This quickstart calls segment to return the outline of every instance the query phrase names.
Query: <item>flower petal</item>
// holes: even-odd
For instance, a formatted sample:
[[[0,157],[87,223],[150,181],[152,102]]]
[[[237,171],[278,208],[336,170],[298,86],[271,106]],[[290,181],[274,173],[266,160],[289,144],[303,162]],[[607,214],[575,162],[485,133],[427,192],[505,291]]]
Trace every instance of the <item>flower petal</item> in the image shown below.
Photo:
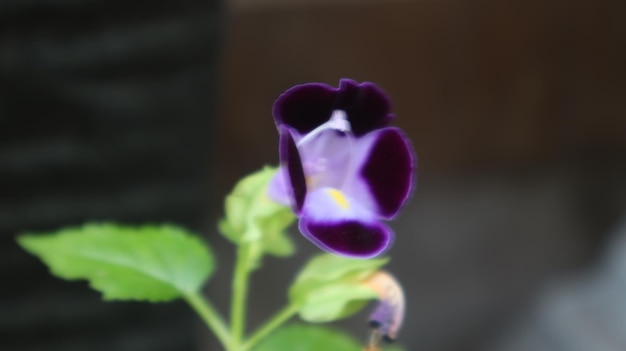
[[[353,133],[358,137],[376,129],[382,128],[388,125],[393,116],[390,112],[391,106],[390,100],[384,92],[374,84],[369,82],[364,82],[360,84],[350,79],[341,79],[338,91],[338,99],[334,109],[340,109],[345,111],[348,117]]]
[[[279,148],[279,154],[282,166],[285,167],[286,172],[280,172],[286,176],[284,179],[287,190],[292,199],[292,205],[296,214],[300,213],[306,197],[307,190],[305,177],[299,152],[291,132],[286,127],[281,127],[279,130],[280,135]]]
[[[395,217],[410,195],[413,185],[413,173],[416,163],[409,140],[398,128],[386,128],[371,134],[374,140],[368,155],[360,170],[360,175],[367,184],[372,195],[377,205],[379,214],[383,217],[389,219]]]
[[[321,133],[312,141],[299,147],[300,154],[306,178],[307,186],[309,192],[316,188],[327,187],[340,188],[346,181],[348,176],[352,176],[350,172],[352,164],[352,154],[356,146],[356,141],[351,135],[334,130],[328,130]]]
[[[274,104],[273,113],[277,125],[285,124],[301,134],[306,134],[327,121],[334,110],[341,110],[345,111],[353,133],[358,137],[366,134],[371,131],[387,126],[394,115],[390,114],[391,105],[390,100],[384,92],[374,84],[369,82],[359,83],[349,79],[340,79],[339,88],[334,88],[328,85],[320,83],[309,83],[294,86],[281,94]]]
[[[306,134],[327,121],[330,117],[336,101],[336,89],[328,85],[320,83],[308,83],[294,86],[283,93],[279,97],[275,102],[273,108],[273,114],[277,125],[285,124],[302,134]]]
[[[308,239],[324,250],[342,255],[355,257],[366,258],[377,256],[390,246],[393,240],[394,234],[387,226],[377,221],[377,214],[362,206],[359,202],[347,197],[338,189],[326,187],[310,192],[307,196],[300,218],[299,229]]]
[[[292,199],[290,187],[287,186],[287,182],[288,176],[286,168],[283,166],[278,168],[278,170],[269,182],[267,190],[267,195],[273,200],[280,204],[287,206],[292,206]]]
[[[358,258],[371,258],[379,255],[387,249],[393,241],[394,234],[387,226],[381,223],[365,223],[352,220],[339,222],[315,222],[305,219],[301,219],[299,223],[299,229],[307,238],[323,250],[340,255]]]

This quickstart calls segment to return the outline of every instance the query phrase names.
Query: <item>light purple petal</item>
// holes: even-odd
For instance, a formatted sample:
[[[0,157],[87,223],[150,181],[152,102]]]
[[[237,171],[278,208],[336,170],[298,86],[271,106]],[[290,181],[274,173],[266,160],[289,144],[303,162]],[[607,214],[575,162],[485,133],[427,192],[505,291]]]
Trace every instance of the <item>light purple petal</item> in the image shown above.
[[[348,181],[342,184],[341,189],[345,194],[363,207],[376,215],[377,219],[381,217],[378,204],[367,181],[360,175],[362,169],[371,154],[371,150],[378,136],[379,132],[375,131],[364,136],[353,140],[355,144],[352,148],[350,164],[346,178]]]
[[[268,197],[274,201],[286,206],[292,206],[292,197],[286,182],[288,177],[287,172],[285,167],[280,167],[276,173],[269,182],[267,192]]]
[[[293,137],[288,129],[282,126],[279,130],[280,134],[279,149],[279,154],[281,162],[281,166],[285,168],[287,177],[286,176],[285,183],[287,186],[287,191],[292,199],[291,204],[293,207],[296,214],[300,213],[305,200],[307,191],[306,180],[299,153]]]
[[[321,133],[312,140],[298,148],[301,157],[309,191],[323,187],[328,187],[339,188],[349,181],[350,171],[352,165],[353,153],[356,146],[356,142],[353,136],[334,130],[330,129]]]
[[[301,215],[315,221],[332,221],[336,222],[348,220],[355,220],[365,222],[374,222],[378,221],[378,215],[367,208],[362,206],[362,204],[354,199],[349,197],[344,193],[337,189],[328,187],[317,189],[308,193],[303,207]]]

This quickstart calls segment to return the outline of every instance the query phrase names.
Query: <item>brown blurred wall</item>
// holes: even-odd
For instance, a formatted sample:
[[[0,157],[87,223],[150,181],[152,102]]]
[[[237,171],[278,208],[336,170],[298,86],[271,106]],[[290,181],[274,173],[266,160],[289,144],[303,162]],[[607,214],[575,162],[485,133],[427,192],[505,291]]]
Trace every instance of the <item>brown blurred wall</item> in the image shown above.
[[[227,169],[226,179],[231,180],[262,163],[276,160],[274,127],[271,121],[271,105],[278,94],[296,83],[320,81],[335,85],[341,76],[376,82],[393,97],[398,124],[407,130],[419,153],[422,172],[447,171],[496,165],[509,166],[537,162],[549,162],[587,149],[612,150],[626,148],[626,45],[625,4],[620,1],[589,1],[484,1],[344,2],[297,5],[240,5],[233,10],[224,63],[221,143]]]

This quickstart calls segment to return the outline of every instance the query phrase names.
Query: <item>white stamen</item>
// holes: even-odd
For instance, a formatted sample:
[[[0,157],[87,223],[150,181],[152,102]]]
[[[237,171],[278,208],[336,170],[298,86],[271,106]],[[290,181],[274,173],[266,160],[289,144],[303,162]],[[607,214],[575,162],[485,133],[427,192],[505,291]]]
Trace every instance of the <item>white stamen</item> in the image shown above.
[[[347,118],[346,112],[342,110],[334,110],[331,116],[329,122],[328,120],[329,127],[343,132],[351,132],[351,126]]]
[[[341,110],[334,110],[331,115],[330,119],[307,134],[297,143],[297,146],[301,146],[305,144],[311,140],[322,132],[328,129],[332,129],[340,131],[346,133],[351,131],[351,127],[346,115],[345,111]]]

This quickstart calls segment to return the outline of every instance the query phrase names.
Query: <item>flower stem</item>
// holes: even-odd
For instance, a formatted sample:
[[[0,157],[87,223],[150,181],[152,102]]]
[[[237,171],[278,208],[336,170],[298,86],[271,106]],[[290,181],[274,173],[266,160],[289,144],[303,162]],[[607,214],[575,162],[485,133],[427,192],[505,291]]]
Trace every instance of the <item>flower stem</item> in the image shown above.
[[[244,243],[238,247],[237,256],[234,272],[232,286],[231,319],[232,349],[238,351],[244,336],[245,328],[246,307],[248,287],[248,281],[250,269],[250,244]]]
[[[231,350],[231,346],[232,338],[223,319],[215,308],[208,299],[204,298],[199,292],[184,295],[184,298],[195,311],[203,320],[208,327],[212,330],[220,342],[227,350]]]
[[[265,323],[256,331],[252,335],[247,341],[240,349],[240,351],[246,351],[248,350],[265,337],[292,317],[298,312],[299,308],[296,304],[291,304],[286,306],[278,312]]]

